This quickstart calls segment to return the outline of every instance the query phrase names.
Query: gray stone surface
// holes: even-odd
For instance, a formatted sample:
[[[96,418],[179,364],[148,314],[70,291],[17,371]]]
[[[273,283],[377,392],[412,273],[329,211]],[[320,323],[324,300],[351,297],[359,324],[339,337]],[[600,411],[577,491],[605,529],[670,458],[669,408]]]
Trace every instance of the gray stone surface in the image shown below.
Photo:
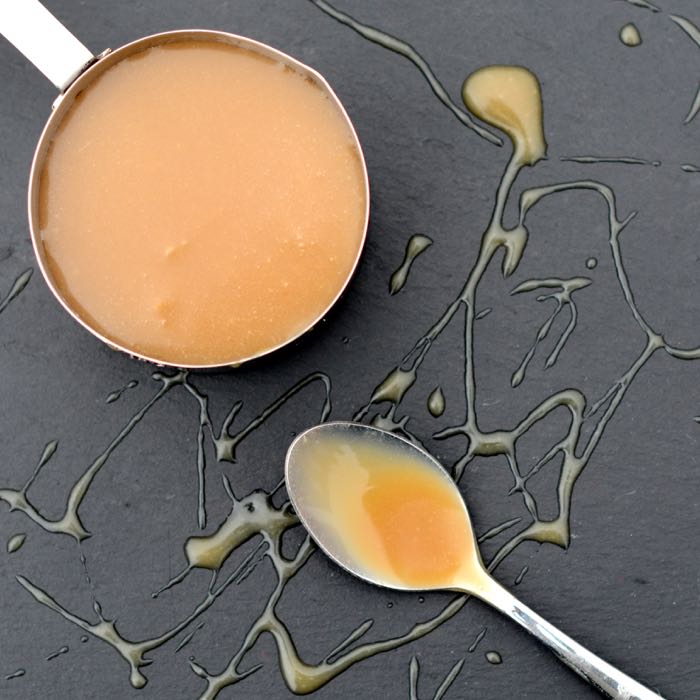
[[[235,400],[243,400],[242,421],[250,418],[311,370],[327,371],[333,381],[334,417],[347,419],[457,293],[475,257],[507,153],[479,139],[439,104],[414,66],[338,24],[305,0],[154,1],[49,0],[48,7],[96,52],[159,30],[197,26],[233,31],[268,42],[321,70],[344,101],[363,142],[372,184],[372,221],[363,261],[347,295],[322,325],[292,348],[233,372],[195,376],[218,423]],[[467,73],[489,63],[523,63],[541,78],[550,159],[522,174],[516,188],[591,177],[613,186],[621,213],[640,212],[623,235],[624,258],[638,304],[651,324],[677,345],[700,344],[698,227],[700,175],[680,171],[681,163],[700,163],[699,119],[682,126],[698,85],[700,49],[667,18],[621,1],[517,0],[420,2],[401,0],[336,0],[339,7],[410,42],[423,54],[455,100]],[[523,600],[584,644],[670,698],[696,698],[700,682],[698,569],[700,513],[698,364],[656,354],[635,379],[575,489],[570,550],[527,542],[501,565],[496,576],[510,587],[524,565],[530,569],[516,590]],[[594,195],[574,191],[539,206],[529,219],[530,243],[517,274],[504,282],[495,265],[480,286],[479,307],[494,307],[476,330],[479,418],[483,429],[510,426],[547,395],[573,385],[593,401],[636,359],[644,340],[620,294],[607,242],[605,208]],[[0,553],[0,695],[4,698],[196,698],[205,686],[186,663],[190,654],[212,673],[225,667],[275,582],[266,563],[215,602],[190,646],[175,654],[176,640],[153,652],[145,690],[131,689],[126,665],[110,647],[94,638],[81,644],[82,631],[35,601],[14,580],[20,573],[52,593],[67,609],[95,620],[75,541],[43,532],[25,517],[1,507],[0,534],[28,533],[26,544],[14,554]],[[153,392],[152,368],[110,352],[63,313],[38,273],[0,316],[0,487],[21,487],[48,440],[59,440],[59,449],[32,489],[32,498],[50,518],[60,516],[69,487]],[[172,391],[130,434],[97,477],[80,513],[93,536],[83,544],[96,596],[130,639],[154,636],[171,625],[200,600],[208,581],[202,571],[155,601],[149,595],[183,565],[182,542],[196,531],[196,404],[185,391]],[[355,666],[316,693],[317,698],[409,698],[408,667],[413,654],[421,660],[420,698],[429,698],[455,661],[466,656],[466,664],[446,698],[593,698],[595,694],[526,635],[480,604],[471,604],[430,636]],[[363,619],[374,618],[371,640],[400,633],[445,605],[448,595],[400,595],[356,583],[316,554],[286,591],[279,608],[306,660],[317,662]],[[26,225],[25,190],[31,154],[55,94],[50,84],[11,47],[0,41],[0,295],[34,262]],[[321,394],[313,387],[241,447],[237,465],[209,464],[210,523],[215,526],[229,511],[218,473],[228,473],[238,494],[277,483],[290,434],[317,421]],[[461,419],[462,330],[457,322],[441,338],[402,409],[415,433],[449,464],[464,445],[433,442],[430,434]],[[509,379],[549,310],[532,296],[510,297],[507,292],[524,278],[589,275],[594,283],[578,295],[580,322],[556,366],[542,371],[551,343],[540,349],[523,384],[513,391]],[[461,482],[479,532],[525,511],[504,460],[475,460]],[[262,670],[221,694],[222,698],[288,698],[271,639],[264,636],[242,667],[263,663]],[[387,285],[411,233],[427,233],[436,243],[417,260],[404,291],[390,298]],[[523,441],[521,464],[532,464],[566,420],[556,414]],[[630,155],[663,162],[661,167],[560,162],[560,155]],[[556,514],[556,463],[533,484],[544,517]],[[437,421],[428,414],[424,401],[437,383],[444,387],[448,411]],[[663,8],[700,22],[697,0],[666,0]],[[644,42],[632,50],[618,40],[618,29],[629,20],[638,25]],[[140,384],[109,406],[104,397],[133,378]],[[487,636],[472,655],[466,649],[485,625]],[[483,655],[497,649],[504,663],[492,666]],[[44,658],[65,644],[71,651],[48,662]],[[20,667],[27,671],[21,679],[1,680]],[[600,261],[592,272],[584,264],[592,255]]]

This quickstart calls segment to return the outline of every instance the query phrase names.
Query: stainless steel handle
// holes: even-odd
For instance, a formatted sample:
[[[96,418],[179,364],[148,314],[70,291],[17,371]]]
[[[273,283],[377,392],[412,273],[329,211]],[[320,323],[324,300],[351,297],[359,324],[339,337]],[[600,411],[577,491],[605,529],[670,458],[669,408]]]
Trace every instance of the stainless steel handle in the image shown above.
[[[82,71],[85,67],[95,59],[94,55],[55,18],[38,0],[0,0],[0,32],[18,49],[48,78],[63,92]]]
[[[498,583],[494,581],[495,586],[490,586],[480,594],[482,598],[516,622],[547,646],[558,656],[560,660],[581,676],[607,697],[623,700],[664,700],[661,696],[636,681],[585,648],[569,637],[522,603]]]

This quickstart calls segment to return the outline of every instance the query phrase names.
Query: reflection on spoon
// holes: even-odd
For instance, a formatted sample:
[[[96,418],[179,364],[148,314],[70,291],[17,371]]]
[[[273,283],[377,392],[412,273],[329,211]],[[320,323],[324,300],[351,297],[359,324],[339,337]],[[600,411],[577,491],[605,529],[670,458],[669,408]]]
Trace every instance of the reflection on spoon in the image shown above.
[[[658,700],[659,696],[585,649],[521,603],[488,573],[482,561],[465,504],[455,483],[435,459],[412,443],[386,431],[355,423],[327,423],[307,430],[294,440],[288,451],[285,468],[288,493],[299,518],[313,537],[330,558],[351,573],[374,584],[410,591],[447,589],[475,595],[510,617],[545,644],[566,664],[608,697],[630,700]]]

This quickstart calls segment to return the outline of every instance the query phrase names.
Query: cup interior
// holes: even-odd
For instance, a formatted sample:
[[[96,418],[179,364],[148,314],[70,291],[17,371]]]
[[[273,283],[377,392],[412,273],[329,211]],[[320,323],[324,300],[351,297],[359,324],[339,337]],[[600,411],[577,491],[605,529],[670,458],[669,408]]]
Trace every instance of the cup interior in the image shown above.
[[[157,365],[201,369],[235,366],[270,353],[290,343],[307,332],[323,318],[345,290],[357,266],[365,241],[369,215],[369,187],[366,166],[360,143],[353,126],[342,104],[324,78],[311,68],[291,57],[261,42],[224,32],[205,30],[180,30],[161,33],[145,37],[114,50],[105,52],[79,76],[57,99],[37,145],[31,168],[28,197],[28,212],[31,238],[37,260],[43,276],[52,292],[67,312],[86,329],[112,348]],[[76,98],[100,76],[122,60],[149,48],[182,41],[207,41],[223,43],[256,52],[292,68],[319,87],[334,104],[349,128],[359,161],[364,182],[364,225],[352,268],[330,304],[304,328],[285,340],[252,355],[240,357],[233,356],[215,364],[193,364],[169,362],[166,358],[149,356],[109,338],[67,298],[51,271],[47,258],[47,252],[41,235],[40,214],[40,201],[41,177],[52,141],[60,125],[75,103]]]

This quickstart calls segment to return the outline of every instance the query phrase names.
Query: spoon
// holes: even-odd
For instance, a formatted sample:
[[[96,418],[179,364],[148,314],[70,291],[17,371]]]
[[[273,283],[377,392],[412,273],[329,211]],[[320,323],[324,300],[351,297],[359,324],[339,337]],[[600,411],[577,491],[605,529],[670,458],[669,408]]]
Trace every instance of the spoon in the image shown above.
[[[285,467],[286,485],[291,502],[302,523],[326,555],[350,573],[373,584],[406,591],[451,590],[476,596],[511,618],[547,646],[567,665],[607,697],[629,700],[657,700],[661,697],[586,649],[524,605],[490,575],[483,564],[465,503],[454,481],[433,457],[410,442],[384,430],[348,422],[335,422],[312,427],[299,435],[288,449]]]

